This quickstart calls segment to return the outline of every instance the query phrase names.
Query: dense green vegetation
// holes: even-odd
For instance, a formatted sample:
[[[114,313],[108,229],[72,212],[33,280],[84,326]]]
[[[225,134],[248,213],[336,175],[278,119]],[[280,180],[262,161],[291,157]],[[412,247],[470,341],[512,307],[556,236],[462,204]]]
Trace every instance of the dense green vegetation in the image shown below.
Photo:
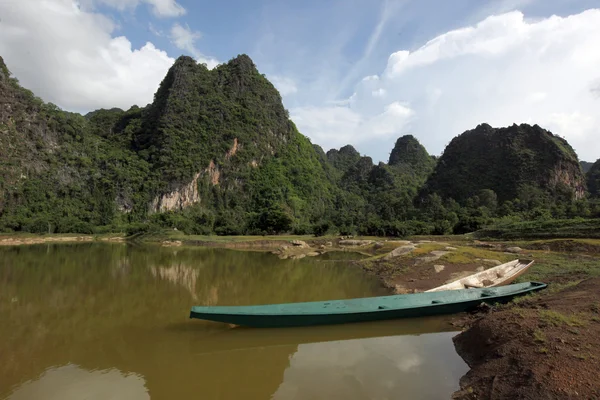
[[[495,225],[521,232],[522,221],[544,229],[555,219],[600,218],[598,195],[600,168],[598,161],[588,172],[587,187],[577,156],[566,141],[537,126],[522,125],[496,129],[484,124],[455,138],[439,159],[433,158],[415,138],[409,135],[399,138],[391,152],[389,162],[376,164],[349,145],[326,152],[298,132],[273,85],[259,72],[249,57],[242,55],[212,70],[188,57],[180,57],[166,75],[150,105],[128,109],[102,109],[82,115],[62,111],[53,104],[46,104],[20,85],[0,60],[0,231],[21,231],[41,233],[146,232],[161,229],[175,229],[191,234],[218,234],[222,235],[291,233],[323,235],[330,233],[402,236],[418,234],[441,234],[470,232]]]
[[[580,164],[582,168],[583,172],[587,174],[587,173],[591,168],[594,163],[591,162],[581,161],[580,160]]]
[[[587,181],[588,189],[591,195],[592,196],[597,198],[600,197],[600,159],[594,163],[589,169],[586,175],[587,177]]]

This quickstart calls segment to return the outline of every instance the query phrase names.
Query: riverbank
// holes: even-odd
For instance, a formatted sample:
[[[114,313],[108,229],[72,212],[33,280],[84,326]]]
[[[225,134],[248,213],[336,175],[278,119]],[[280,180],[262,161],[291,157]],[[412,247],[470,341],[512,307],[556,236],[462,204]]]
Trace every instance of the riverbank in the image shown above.
[[[575,285],[555,286],[535,297],[520,299],[510,304],[491,311],[483,317],[476,317],[469,323],[470,327],[454,338],[456,350],[471,369],[460,381],[461,390],[455,393],[453,399],[558,399],[577,398],[594,399],[600,397],[600,384],[597,379],[600,368],[600,278],[591,278]]]
[[[68,243],[100,241],[109,242],[124,242],[125,238],[121,236],[103,236],[81,235],[46,235],[22,234],[2,234],[0,237],[0,246],[13,246],[30,245],[48,243]]]

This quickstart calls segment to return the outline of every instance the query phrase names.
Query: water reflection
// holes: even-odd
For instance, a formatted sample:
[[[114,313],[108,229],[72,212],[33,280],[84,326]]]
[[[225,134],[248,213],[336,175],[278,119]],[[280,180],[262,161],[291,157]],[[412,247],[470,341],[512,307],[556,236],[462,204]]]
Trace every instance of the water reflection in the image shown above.
[[[456,333],[437,333],[418,336],[398,336],[300,345],[290,361],[290,366],[286,369],[283,381],[272,399],[396,399],[400,398],[415,399],[432,399],[449,398],[453,391],[458,390],[458,378],[467,371],[466,366],[451,347],[451,337]]]
[[[151,246],[132,247],[122,244],[88,244],[0,248],[0,361],[0,399],[36,398],[39,388],[78,390],[77,382],[88,382],[92,394],[105,398],[111,397],[98,382],[118,387],[131,398],[170,399],[174,398],[253,399],[319,398],[321,394],[347,393],[345,385],[362,388],[351,395],[386,396],[388,380],[402,381],[401,374],[412,374],[415,367],[442,382],[441,372],[435,372],[432,359],[455,365],[456,358],[448,335],[438,342],[423,333],[445,331],[450,326],[441,319],[402,320],[363,324],[276,330],[232,329],[223,324],[187,319],[191,305],[257,304],[371,296],[386,294],[377,281],[345,263],[314,260],[289,261],[269,254],[207,249],[169,249]],[[461,373],[448,369],[445,379],[456,384]],[[409,355],[404,349],[409,347],[417,349]]]
[[[143,378],[133,374],[124,374],[115,369],[99,371],[88,371],[77,366],[71,364],[65,366],[47,369],[38,379],[25,383],[15,390],[7,399],[12,400],[34,400],[38,399],[53,400],[103,400],[107,399],[116,400],[145,400],[150,399]]]

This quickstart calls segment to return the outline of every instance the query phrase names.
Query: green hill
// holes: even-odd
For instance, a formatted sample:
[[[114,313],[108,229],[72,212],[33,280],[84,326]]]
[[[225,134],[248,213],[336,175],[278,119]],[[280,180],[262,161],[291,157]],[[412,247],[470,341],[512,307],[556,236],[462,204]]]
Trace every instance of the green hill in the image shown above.
[[[70,113],[44,102],[19,85],[0,57],[0,231],[57,232],[91,233],[112,231],[141,232],[162,227],[197,234],[334,233],[402,236],[412,234],[469,232],[503,219],[527,220],[600,216],[600,202],[584,197],[586,184],[577,156],[566,141],[537,126],[522,125],[496,129],[484,124],[453,139],[439,159],[432,158],[414,136],[398,137],[387,164],[361,155],[352,145],[326,151],[299,133],[283,105],[277,89],[259,72],[249,56],[241,55],[211,70],[187,57],[178,58],[161,83],[152,103],[142,107],[100,109],[84,115]],[[591,195],[598,197],[598,161],[587,174]]]
[[[423,194],[435,193],[444,198],[452,198],[462,204],[483,190],[491,190],[496,193],[500,202],[516,199],[528,191],[542,191],[555,198],[564,197],[583,198],[585,191],[585,182],[577,156],[567,141],[535,125],[514,125],[504,128],[493,128],[486,124],[481,124],[474,129],[467,131],[453,139],[444,151],[433,173],[428,180],[423,190]]]

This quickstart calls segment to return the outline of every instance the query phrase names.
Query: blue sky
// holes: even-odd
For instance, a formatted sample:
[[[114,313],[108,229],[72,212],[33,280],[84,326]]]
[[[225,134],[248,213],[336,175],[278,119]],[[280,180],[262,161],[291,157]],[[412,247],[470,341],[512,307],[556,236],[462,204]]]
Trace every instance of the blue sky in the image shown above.
[[[175,57],[185,53],[212,66],[246,52],[281,92],[286,106],[301,132],[326,149],[350,143],[376,161],[386,161],[395,140],[403,134],[413,134],[434,154],[440,154],[451,138],[483,121],[499,127],[520,122],[537,123],[567,138],[583,159],[594,160],[600,156],[598,140],[600,75],[591,64],[600,59],[600,50],[593,47],[600,37],[600,13],[591,9],[600,6],[598,0],[324,0],[233,0],[225,1],[149,0],[7,0],[0,5],[0,52],[15,76],[36,93],[66,109],[82,112],[101,107],[141,105],[147,103]]]

